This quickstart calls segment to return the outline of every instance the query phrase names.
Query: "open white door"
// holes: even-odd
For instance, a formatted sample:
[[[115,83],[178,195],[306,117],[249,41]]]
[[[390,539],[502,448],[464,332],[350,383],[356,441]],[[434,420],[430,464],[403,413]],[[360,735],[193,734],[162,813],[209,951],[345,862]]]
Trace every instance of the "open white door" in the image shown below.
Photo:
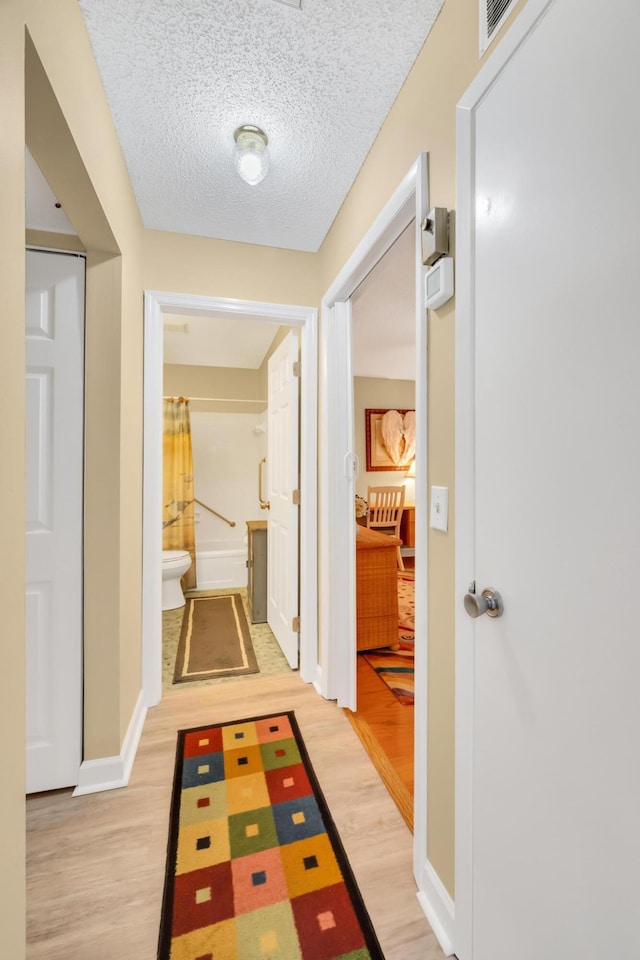
[[[299,652],[299,634],[296,620],[299,610],[299,550],[298,541],[299,431],[298,331],[292,330],[268,360],[268,430],[267,447],[268,499],[269,503],[267,548],[268,552],[267,577],[268,623],[291,667],[297,669]]]
[[[77,256],[27,251],[26,274],[26,609],[27,793],[76,785],[82,755],[82,623],[83,421],[84,259]]]
[[[640,926],[637,921],[640,787],[637,734],[640,729],[638,595],[640,560],[640,399],[637,259],[640,187],[637,169],[640,9],[636,3],[616,0],[605,8],[594,0],[530,0],[513,29],[460,104],[458,132],[458,274],[456,438],[457,680],[456,955],[462,960],[591,960],[640,956]],[[502,594],[504,615],[470,618],[461,606],[471,581]]]

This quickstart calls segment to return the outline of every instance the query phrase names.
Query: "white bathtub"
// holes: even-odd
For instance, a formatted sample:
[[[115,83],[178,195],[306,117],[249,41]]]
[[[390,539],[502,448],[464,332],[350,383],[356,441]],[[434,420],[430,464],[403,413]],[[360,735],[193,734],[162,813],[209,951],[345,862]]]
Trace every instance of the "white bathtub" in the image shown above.
[[[245,537],[235,540],[209,540],[196,545],[196,565],[197,589],[204,590],[235,588],[247,586],[247,541]]]

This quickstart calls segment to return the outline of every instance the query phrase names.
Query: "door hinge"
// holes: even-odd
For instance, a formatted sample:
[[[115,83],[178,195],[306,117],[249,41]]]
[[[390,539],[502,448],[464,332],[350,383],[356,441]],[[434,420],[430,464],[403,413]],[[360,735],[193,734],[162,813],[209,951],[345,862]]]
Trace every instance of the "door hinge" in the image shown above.
[[[300,376],[300,362],[296,360],[293,364],[293,376],[299,378]]]
[[[292,501],[293,505],[300,505],[300,489],[295,489],[292,493]]]
[[[295,616],[292,620],[292,631],[296,633],[300,633],[300,618],[299,616]]]

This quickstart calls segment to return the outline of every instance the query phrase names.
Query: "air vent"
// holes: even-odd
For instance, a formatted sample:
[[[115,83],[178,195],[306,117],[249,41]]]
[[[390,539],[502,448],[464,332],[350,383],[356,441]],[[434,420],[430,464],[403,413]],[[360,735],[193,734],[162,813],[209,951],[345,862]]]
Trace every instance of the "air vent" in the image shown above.
[[[515,0],[480,0],[480,55],[482,56],[491,43],[493,38],[505,21],[515,3]]]

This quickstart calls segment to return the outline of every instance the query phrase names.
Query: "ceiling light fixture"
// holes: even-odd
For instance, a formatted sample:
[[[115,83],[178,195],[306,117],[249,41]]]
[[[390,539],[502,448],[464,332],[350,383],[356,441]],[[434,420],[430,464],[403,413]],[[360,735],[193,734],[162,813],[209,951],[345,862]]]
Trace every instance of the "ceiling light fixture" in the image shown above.
[[[259,127],[245,123],[237,129],[234,134],[235,143],[234,156],[234,162],[238,173],[243,180],[253,186],[261,182],[268,172],[269,166],[268,137]]]

